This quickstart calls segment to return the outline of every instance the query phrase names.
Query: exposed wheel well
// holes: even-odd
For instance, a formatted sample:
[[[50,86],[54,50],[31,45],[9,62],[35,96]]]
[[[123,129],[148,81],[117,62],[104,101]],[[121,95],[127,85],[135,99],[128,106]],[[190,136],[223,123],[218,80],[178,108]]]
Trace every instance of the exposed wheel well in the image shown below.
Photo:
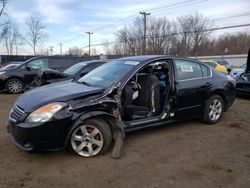
[[[26,84],[24,80],[20,77],[16,76],[12,77],[11,77],[7,79],[4,83],[5,88],[7,83],[7,82],[12,79],[18,79],[22,81],[25,87],[26,85]],[[6,87],[6,89],[7,89],[7,88]]]
[[[223,90],[217,90],[213,91],[210,95],[210,97],[214,95],[218,95],[223,99],[224,105],[224,111],[226,111],[228,107],[228,103],[226,99],[225,94]]]
[[[112,135],[112,137],[114,137],[115,129],[115,121],[114,117],[110,116],[112,115],[104,114],[99,114],[97,115],[89,115],[84,117],[84,115],[79,117],[74,123],[73,126],[70,127],[66,136],[66,139],[65,146],[67,145],[69,138],[69,136],[76,126],[80,125],[79,124],[84,122],[88,120],[89,119],[100,119],[106,122],[107,124],[110,128]]]

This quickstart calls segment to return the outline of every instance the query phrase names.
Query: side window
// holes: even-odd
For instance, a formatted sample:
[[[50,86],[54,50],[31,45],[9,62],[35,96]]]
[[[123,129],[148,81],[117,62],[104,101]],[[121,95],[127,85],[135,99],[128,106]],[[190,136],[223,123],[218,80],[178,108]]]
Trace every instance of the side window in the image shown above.
[[[203,77],[202,65],[198,63],[186,60],[177,59],[175,60],[176,70],[177,80],[181,80],[192,79],[205,77],[204,75]]]
[[[59,58],[53,57],[55,58],[51,58],[49,63],[49,67],[53,69],[59,70],[61,71],[71,66],[72,64],[73,66],[73,64],[70,58],[65,58],[57,57]]]
[[[217,66],[215,63],[211,62],[207,62],[207,64],[214,68]]]
[[[202,71],[203,78],[204,77],[212,76],[211,75],[211,73],[209,68],[203,65],[201,65]]]
[[[48,68],[48,59],[46,58],[39,58],[41,59],[37,59],[33,60],[26,65],[29,66],[30,66],[32,70],[36,70],[44,68]]]

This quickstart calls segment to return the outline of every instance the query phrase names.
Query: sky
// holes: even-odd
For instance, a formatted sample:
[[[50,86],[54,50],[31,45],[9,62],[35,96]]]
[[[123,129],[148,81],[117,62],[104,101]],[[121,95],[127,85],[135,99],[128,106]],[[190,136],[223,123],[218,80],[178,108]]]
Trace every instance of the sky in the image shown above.
[[[95,32],[91,36],[91,44],[100,44],[106,41],[114,41],[116,32],[125,25],[129,25],[135,17],[140,16],[139,11],[145,11],[151,13],[150,17],[166,17],[170,19],[174,19],[179,16],[197,12],[201,13],[207,16],[211,19],[223,18],[238,15],[247,14],[249,15],[213,21],[214,27],[219,27],[243,24],[250,24],[250,0],[189,0],[187,4],[180,3],[186,0],[164,0],[159,1],[145,0],[11,0],[7,7],[6,11],[8,15],[19,27],[20,31],[24,36],[27,32],[25,24],[25,20],[31,16],[39,18],[46,27],[45,29],[49,36],[44,42],[40,49],[46,50],[48,47],[53,46],[53,54],[60,54],[60,48],[59,43],[62,43],[62,48],[63,52],[67,51],[69,47],[75,46],[84,48],[87,52],[88,40],[88,36],[85,32]],[[240,31],[245,31],[250,32],[250,27],[244,27],[217,31],[212,34],[218,36],[225,33],[232,33]],[[28,45],[24,45],[18,49],[18,54],[32,54],[32,50]],[[6,50],[0,45],[1,54],[5,54]],[[97,47],[99,52],[103,53],[102,47]],[[174,6],[177,2],[181,4]]]

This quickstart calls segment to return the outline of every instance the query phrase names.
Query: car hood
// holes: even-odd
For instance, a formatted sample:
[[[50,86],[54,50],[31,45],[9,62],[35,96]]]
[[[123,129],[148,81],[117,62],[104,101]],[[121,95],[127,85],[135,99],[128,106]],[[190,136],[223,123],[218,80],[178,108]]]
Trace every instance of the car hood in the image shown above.
[[[35,110],[37,108],[51,102],[65,102],[69,100],[81,97],[85,97],[88,95],[98,94],[103,92],[104,88],[88,86],[80,83],[67,81],[63,81],[65,82],[61,82],[41,87],[35,89],[27,92],[20,96],[16,103],[19,107],[23,108],[26,112],[31,112]]]
[[[61,78],[70,76],[66,74],[57,70],[46,68],[47,69],[42,69],[37,72],[39,73],[37,73],[39,77],[44,79],[49,78]]]

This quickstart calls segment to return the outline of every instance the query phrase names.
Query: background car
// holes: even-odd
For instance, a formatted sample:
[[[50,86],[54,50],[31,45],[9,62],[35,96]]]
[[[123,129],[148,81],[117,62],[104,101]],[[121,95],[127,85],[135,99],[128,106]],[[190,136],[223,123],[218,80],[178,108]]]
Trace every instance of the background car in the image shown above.
[[[236,76],[236,91],[239,93],[244,94],[248,94],[249,96],[250,92],[250,49],[249,49],[247,61],[245,70],[240,74]]]
[[[44,68],[49,68],[57,70],[62,71],[76,63],[84,60],[84,59],[80,57],[68,56],[46,56],[42,57],[38,57],[32,58],[24,62],[20,65],[10,70],[6,70],[1,72],[0,75],[0,90],[5,90],[5,88],[8,92],[13,94],[23,92],[27,85],[28,85],[33,81],[35,76],[36,76],[38,70]]]
[[[56,70],[50,69],[43,69],[39,70],[34,80],[31,84],[31,87],[38,87],[43,85],[47,85],[53,83],[67,80],[74,79],[78,79],[86,74],[101,65],[102,65],[108,61],[98,60],[94,60],[92,61],[86,61],[78,63],[68,68],[62,72]]]
[[[207,64],[215,69],[216,71],[221,72],[227,74],[228,74],[227,68],[225,66],[221,65],[215,61],[213,60],[202,60],[202,62]]]
[[[15,144],[20,148],[25,151],[61,149],[67,147],[78,155],[85,157],[91,157],[106,152],[109,148],[113,139],[115,140],[115,146],[119,145],[119,140],[128,132],[147,128],[154,127],[192,118],[199,118],[204,122],[210,124],[217,123],[221,118],[224,112],[233,104],[235,97],[235,81],[228,75],[221,74],[216,71],[207,65],[195,60],[184,58],[168,56],[134,56],[115,60],[98,67],[78,80],[71,82],[61,82],[34,89],[23,94],[16,102],[12,109],[10,114],[7,128]]]
[[[236,79],[236,75],[237,76],[244,72],[246,68],[246,63],[242,65],[237,68],[232,69],[232,72],[231,70],[230,74],[234,79]]]
[[[232,69],[232,65],[230,63],[223,59],[219,60],[215,60],[217,63],[223,66],[225,66],[228,72],[229,73],[230,73]]]

